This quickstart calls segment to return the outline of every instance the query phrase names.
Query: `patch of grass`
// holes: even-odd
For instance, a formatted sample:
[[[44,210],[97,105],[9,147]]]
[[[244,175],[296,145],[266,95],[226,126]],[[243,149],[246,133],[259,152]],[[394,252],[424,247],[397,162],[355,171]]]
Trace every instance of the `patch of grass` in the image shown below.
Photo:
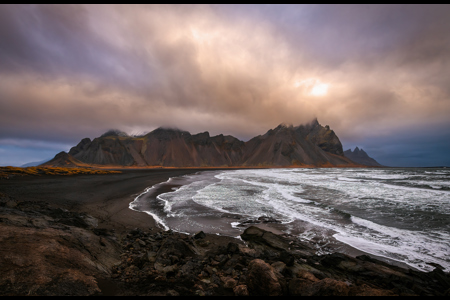
[[[0,167],[0,179],[7,179],[14,176],[25,176],[32,175],[30,176],[53,175],[64,176],[94,174],[114,174],[121,173],[120,171],[100,170],[96,169],[84,168],[74,168],[52,167],[30,167],[26,168],[12,167]]]

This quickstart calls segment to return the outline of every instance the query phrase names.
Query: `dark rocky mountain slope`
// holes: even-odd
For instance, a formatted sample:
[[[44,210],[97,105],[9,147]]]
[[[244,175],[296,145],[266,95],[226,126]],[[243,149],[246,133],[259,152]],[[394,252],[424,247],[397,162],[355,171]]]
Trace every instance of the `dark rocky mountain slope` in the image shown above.
[[[344,151],[345,158],[346,157],[358,164],[369,166],[380,167],[382,167],[382,165],[378,163],[375,159],[371,158],[363,149],[359,149],[357,146],[353,152],[351,149]]]
[[[88,167],[89,165],[75,158],[71,155],[63,151],[63,152],[58,153],[53,159],[40,165],[40,166],[47,167],[64,167],[68,168],[83,167]]]
[[[83,163],[94,165],[125,166],[199,167],[220,167],[259,166],[263,167],[312,166],[330,167],[337,166],[355,166],[353,162],[344,156],[342,146],[336,134],[327,126],[323,127],[315,120],[308,124],[296,126],[282,124],[264,134],[253,138],[246,143],[232,136],[217,135],[212,137],[206,132],[193,135],[186,131],[175,129],[159,128],[143,136],[133,137],[117,130],[112,130],[93,140],[86,138],[68,152],[70,156]]]
[[[290,166],[295,165],[328,166],[348,165],[349,161],[343,156],[342,146],[336,135],[328,126],[322,127],[315,119],[312,123],[295,127],[282,124],[263,135],[255,137],[246,143],[246,149],[242,161],[243,165],[256,166],[254,165],[271,166]]]

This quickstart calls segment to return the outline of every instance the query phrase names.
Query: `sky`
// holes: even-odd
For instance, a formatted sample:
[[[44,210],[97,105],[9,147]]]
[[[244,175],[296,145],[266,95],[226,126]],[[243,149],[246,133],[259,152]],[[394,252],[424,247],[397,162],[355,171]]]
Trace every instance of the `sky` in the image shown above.
[[[317,118],[320,124],[330,126],[341,140],[344,149],[362,148],[380,163],[389,166],[450,166],[450,5],[12,5],[0,4],[0,165],[16,165],[51,158],[60,151],[67,151],[85,137],[95,138],[110,129],[119,129],[130,134],[141,134],[162,126],[178,128],[192,133],[229,134],[245,141],[283,123],[299,125]]]

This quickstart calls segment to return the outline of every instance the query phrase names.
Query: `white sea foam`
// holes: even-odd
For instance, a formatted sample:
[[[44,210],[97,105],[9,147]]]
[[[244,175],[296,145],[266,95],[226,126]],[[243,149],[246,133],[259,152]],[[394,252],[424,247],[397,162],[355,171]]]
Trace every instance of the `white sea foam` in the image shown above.
[[[238,228],[238,225],[241,223],[239,222],[231,222],[230,225],[234,228]]]
[[[166,231],[170,229],[163,220],[159,216],[154,213],[150,211],[143,211],[147,214],[153,217],[153,218],[157,223],[158,224],[163,227]]]
[[[434,175],[446,175],[450,173],[448,172],[432,172],[426,171],[423,173]]]
[[[142,196],[154,190],[158,187],[161,186],[162,183],[153,186],[145,189],[142,193],[135,197],[135,199],[131,202],[130,202],[129,207],[131,210],[138,211],[142,211],[137,208],[140,205],[137,203],[141,196]],[[148,214],[153,217],[153,218],[156,222],[158,224],[164,228],[164,230],[169,230],[169,228],[164,222],[161,218],[154,213],[150,211],[145,211],[144,209],[144,212]],[[170,182],[172,178],[170,178],[165,182],[169,183]]]
[[[449,191],[439,189],[443,186],[450,186],[449,180],[440,174],[427,174],[420,170],[384,169],[255,169],[253,170],[233,170],[189,175],[189,183],[174,191],[159,195],[157,199],[163,203],[166,217],[153,216],[164,228],[172,227],[171,222],[177,221],[177,230],[182,230],[183,222],[179,222],[180,218],[185,219],[184,225],[194,229],[197,223],[193,218],[209,214],[203,210],[196,212],[188,205],[188,201],[193,201],[202,207],[212,211],[236,214],[248,218],[257,218],[261,216],[269,216],[282,221],[290,231],[294,220],[301,220],[315,227],[333,231],[336,239],[363,251],[401,261],[422,270],[431,270],[426,262],[438,263],[450,271],[450,236],[445,229],[429,227],[429,217],[420,215],[421,211],[429,213],[435,212],[445,226],[445,214],[450,214]],[[300,237],[305,239],[317,237],[319,231],[303,232]],[[230,222],[229,227],[233,229],[232,237],[240,229],[239,222]],[[213,233],[226,234],[226,228],[215,227],[210,229]],[[407,229],[410,224],[417,224],[424,222],[410,228],[421,228],[421,231]],[[390,224],[369,221],[375,217]],[[191,209],[189,213],[184,214],[183,209]],[[401,225],[398,229],[394,226],[395,222]],[[423,188],[426,184],[432,188]],[[206,226],[203,222],[197,226]]]
[[[349,178],[343,177],[338,177],[338,180],[342,181],[355,182],[359,182],[362,180],[360,179]]]

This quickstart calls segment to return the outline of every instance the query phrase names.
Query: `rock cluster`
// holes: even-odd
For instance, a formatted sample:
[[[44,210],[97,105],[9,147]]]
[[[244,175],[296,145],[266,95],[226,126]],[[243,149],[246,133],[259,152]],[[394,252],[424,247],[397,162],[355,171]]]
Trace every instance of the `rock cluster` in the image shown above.
[[[450,275],[437,268],[431,273],[420,272],[399,268],[365,256],[354,258],[341,254],[316,256],[312,246],[299,241],[293,237],[277,235],[253,226],[246,229],[241,237],[247,245],[237,241],[222,245],[204,242],[215,237],[201,233],[191,236],[170,231],[154,233],[137,229],[129,233],[123,242],[122,263],[114,268],[112,278],[121,283],[126,294],[135,295],[233,295],[240,296],[247,295],[276,296],[283,295],[306,296],[391,295],[448,295],[450,286]]]
[[[0,295],[148,295],[189,296],[197,295],[250,296],[281,295],[304,296],[393,295],[447,296],[450,292],[450,275],[437,266],[434,271],[426,273],[393,266],[364,255],[355,258],[342,254],[316,255],[315,246],[288,235],[278,235],[254,226],[248,227],[241,236],[241,240],[198,232],[190,235],[156,229],[137,228],[128,232],[116,232],[97,228],[96,219],[82,213],[71,212],[42,203],[20,202],[1,193],[0,203]]]

